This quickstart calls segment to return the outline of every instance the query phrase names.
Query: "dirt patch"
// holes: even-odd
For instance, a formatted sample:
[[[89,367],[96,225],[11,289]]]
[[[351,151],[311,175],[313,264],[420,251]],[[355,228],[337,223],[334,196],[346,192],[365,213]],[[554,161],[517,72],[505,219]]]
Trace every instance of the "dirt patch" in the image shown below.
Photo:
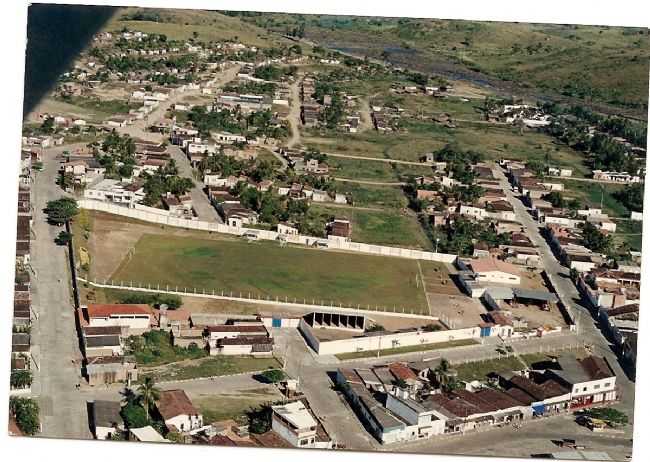
[[[427,293],[428,300],[432,310],[432,315],[438,317],[452,329],[464,328],[477,326],[482,320],[481,315],[486,313],[486,309],[479,300],[471,298],[467,296],[457,296],[441,294]]]
[[[440,324],[434,321],[426,319],[404,318],[389,316],[382,316],[368,315],[367,319],[375,323],[383,326],[388,331],[394,331],[404,329],[420,328],[432,324]]]

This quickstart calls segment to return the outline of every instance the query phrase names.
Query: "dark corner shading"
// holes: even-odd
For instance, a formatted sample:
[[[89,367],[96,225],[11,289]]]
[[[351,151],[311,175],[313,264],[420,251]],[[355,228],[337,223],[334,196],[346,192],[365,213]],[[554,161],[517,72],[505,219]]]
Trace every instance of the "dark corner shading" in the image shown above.
[[[113,15],[117,8],[108,6],[65,5],[43,4],[31,4],[28,10],[25,85],[23,116],[29,113],[55,84],[60,74],[64,72],[69,63],[85,48],[92,37]]]

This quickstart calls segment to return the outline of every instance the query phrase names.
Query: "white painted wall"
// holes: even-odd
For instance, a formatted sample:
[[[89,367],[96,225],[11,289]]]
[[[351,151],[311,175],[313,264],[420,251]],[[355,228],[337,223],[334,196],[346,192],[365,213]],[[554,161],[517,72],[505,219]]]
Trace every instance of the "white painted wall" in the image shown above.
[[[480,327],[476,327],[453,330],[430,332],[414,332],[396,333],[378,336],[364,337],[359,337],[339,340],[327,341],[318,341],[311,332],[311,328],[305,322],[301,322],[300,329],[310,345],[319,355],[335,354],[371,350],[380,350],[406,346],[413,346],[417,345],[438,343],[456,340],[472,339],[480,337]]]
[[[80,208],[100,211],[158,224],[176,227],[207,231],[241,236],[249,232],[256,234],[258,239],[265,240],[277,241],[279,235],[276,231],[252,229],[241,227],[234,227],[222,224],[197,220],[188,220],[162,215],[157,209],[151,210],[143,206],[135,208],[127,208],[115,204],[87,199],[82,199],[77,202]],[[327,241],[327,248],[344,250],[377,255],[451,263],[457,261],[457,255],[438,253],[409,249],[335,240],[327,240],[311,236],[297,235],[284,235],[287,242],[301,245],[312,246],[319,242]]]

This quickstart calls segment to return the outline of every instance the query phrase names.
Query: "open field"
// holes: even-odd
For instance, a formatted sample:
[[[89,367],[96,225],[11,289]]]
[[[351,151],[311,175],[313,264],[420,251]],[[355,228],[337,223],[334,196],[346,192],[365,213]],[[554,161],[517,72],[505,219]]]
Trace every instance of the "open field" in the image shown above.
[[[198,39],[206,41],[233,40],[238,40],[250,45],[263,46],[268,46],[279,40],[278,36],[269,35],[263,29],[244,23],[237,18],[232,17],[213,11],[189,10],[176,10],[146,9],[147,13],[159,15],[159,21],[126,20],[124,15],[130,15],[143,9],[134,7],[119,11],[103,29],[107,31],[118,31],[125,27],[130,30],[136,30],[148,33],[164,34],[171,40],[186,40],[194,37],[193,32],[198,33]]]
[[[648,74],[647,70],[648,38],[643,29],[600,26],[537,24],[426,19],[382,18],[371,22],[362,18],[317,15],[309,17],[306,23],[306,34],[309,39],[358,56],[367,56],[429,74],[435,74],[487,84],[496,90],[504,91],[536,101],[541,94],[570,101],[592,94],[593,103],[612,112],[623,109],[639,117],[646,117]],[[297,18],[284,15],[267,15],[247,20],[278,31],[297,24]]]
[[[209,377],[229,375],[247,372],[261,371],[279,367],[280,363],[274,358],[257,358],[250,356],[218,356],[170,364],[155,368],[140,368],[139,379],[143,381],[144,377],[151,376],[157,381],[185,380]]]
[[[144,234],[135,245],[133,257],[124,261],[112,276],[113,280],[157,284],[165,286],[211,291],[211,290],[256,295],[260,297],[294,298],[298,301],[333,303],[351,306],[375,306],[424,313],[428,311],[423,291],[417,287],[418,262],[404,259],[289,247],[281,248],[276,243],[258,242],[252,243],[231,239],[205,239],[167,235]]]
[[[603,211],[609,215],[615,217],[629,217],[631,212],[612,195],[624,188],[624,185],[562,180],[565,186],[565,190],[562,195],[566,198],[576,198],[583,204],[600,207],[602,198]]]
[[[244,418],[247,412],[262,406],[282,399],[282,395],[275,388],[267,387],[268,388],[250,389],[242,390],[238,392],[228,393],[206,394],[202,394],[198,397],[193,397],[193,403],[200,411],[203,415],[205,424],[230,419],[246,422]]]
[[[165,331],[152,331],[141,337],[134,337],[131,344],[133,347],[132,353],[138,366],[159,366],[185,360],[199,359],[207,355],[206,351],[198,348],[194,349],[187,349],[172,345],[170,334]]]
[[[38,118],[38,114],[44,113],[64,115],[70,117],[83,119],[90,123],[101,123],[106,119],[116,114],[105,112],[99,107],[95,107],[89,106],[85,107],[73,104],[46,96],[38,104],[28,116],[28,120],[35,122],[43,122]]]
[[[337,359],[344,360],[358,359],[362,358],[403,354],[417,352],[422,352],[477,344],[476,340],[468,339],[466,340],[456,340],[452,341],[428,344],[408,346],[389,349],[375,350],[368,350],[357,352],[336,354]]]
[[[554,356],[565,355],[574,356],[581,359],[585,354],[584,350],[580,349],[578,350],[566,350],[544,354],[527,354],[515,356],[504,357],[499,359],[471,362],[464,364],[453,365],[453,367],[458,373],[458,379],[463,381],[484,380],[487,374],[494,372],[499,373],[503,373],[523,369],[531,366],[536,363],[551,360]]]
[[[390,186],[375,186],[341,182],[337,184],[337,191],[342,193],[351,195],[354,206],[371,207],[379,207],[402,208],[407,206],[408,201],[401,188]]]
[[[451,129],[434,123],[405,119],[404,124],[408,131],[404,133],[381,134],[373,130],[359,134],[341,134],[334,137],[306,136],[303,139],[305,146],[318,149],[324,152],[418,162],[426,152],[438,150],[448,144],[457,144],[461,149],[478,151],[485,155],[486,160],[497,160],[503,158],[525,161],[536,160],[544,161],[548,154],[553,164],[564,167],[572,168],[576,177],[586,177],[590,172],[584,163],[584,154],[556,141],[545,133],[529,130],[522,132],[516,127],[481,123],[457,122],[457,128]],[[399,165],[394,167],[378,162],[330,157],[327,162],[336,169],[334,175],[348,178],[386,180],[398,178],[411,174],[417,175],[430,174],[432,169],[424,165],[420,166]]]
[[[615,240],[619,243],[625,242],[630,245],[632,250],[640,251],[642,248],[642,222],[626,220],[617,221],[617,231],[613,234]]]
[[[358,242],[414,248],[425,250],[431,250],[431,244],[424,233],[415,216],[396,209],[376,210],[356,210],[352,208],[337,208],[318,205],[313,205],[311,209],[320,213],[330,213],[338,218],[344,218],[350,220],[352,224],[352,240]]]

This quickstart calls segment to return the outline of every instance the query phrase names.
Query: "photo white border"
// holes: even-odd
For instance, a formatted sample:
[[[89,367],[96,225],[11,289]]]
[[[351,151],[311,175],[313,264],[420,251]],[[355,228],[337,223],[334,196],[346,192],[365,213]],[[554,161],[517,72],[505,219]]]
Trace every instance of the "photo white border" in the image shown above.
[[[101,5],[223,10],[238,10],[316,14],[347,14],[351,15],[480,20],[650,27],[650,6],[648,0],[619,0],[615,2],[599,0],[548,0],[537,2],[506,0],[487,1],[483,0],[432,1],[400,0],[396,1],[380,0],[367,1],[331,0],[316,3],[297,0],[134,0],[128,1],[76,0],[60,1],[54,0],[41,3]],[[9,381],[9,361],[13,288],[17,195],[23,91],[24,59],[26,40],[27,0],[6,0],[0,4],[0,46],[2,51],[1,92],[3,99],[0,115],[2,131],[2,155],[6,162],[0,170],[0,206],[5,224],[0,230],[0,304],[4,310],[0,333],[0,394],[8,403]],[[307,457],[314,462],[376,462],[394,460],[405,455],[382,452],[365,453],[340,451],[311,451],[255,449],[121,443],[97,443],[90,441],[56,440],[7,437],[7,415],[0,411],[0,446],[3,460],[89,461],[93,462],[123,460],[185,460],[189,457],[249,460],[264,458],[282,458],[288,462],[299,462]],[[650,385],[650,360],[643,355],[650,346],[650,315],[643,313],[650,304],[650,261],[643,257],[640,328],[643,333],[639,339],[636,389],[641,391]],[[650,397],[639,391],[636,395],[634,436],[634,460],[646,460],[650,452],[650,426],[647,415],[650,410]],[[477,462],[494,458],[435,455],[437,462],[458,461]],[[645,189],[645,203],[650,209],[650,188]],[[650,233],[650,219],[646,219],[642,228]],[[423,461],[431,455],[408,455]],[[650,245],[649,238],[644,238],[644,247]]]

